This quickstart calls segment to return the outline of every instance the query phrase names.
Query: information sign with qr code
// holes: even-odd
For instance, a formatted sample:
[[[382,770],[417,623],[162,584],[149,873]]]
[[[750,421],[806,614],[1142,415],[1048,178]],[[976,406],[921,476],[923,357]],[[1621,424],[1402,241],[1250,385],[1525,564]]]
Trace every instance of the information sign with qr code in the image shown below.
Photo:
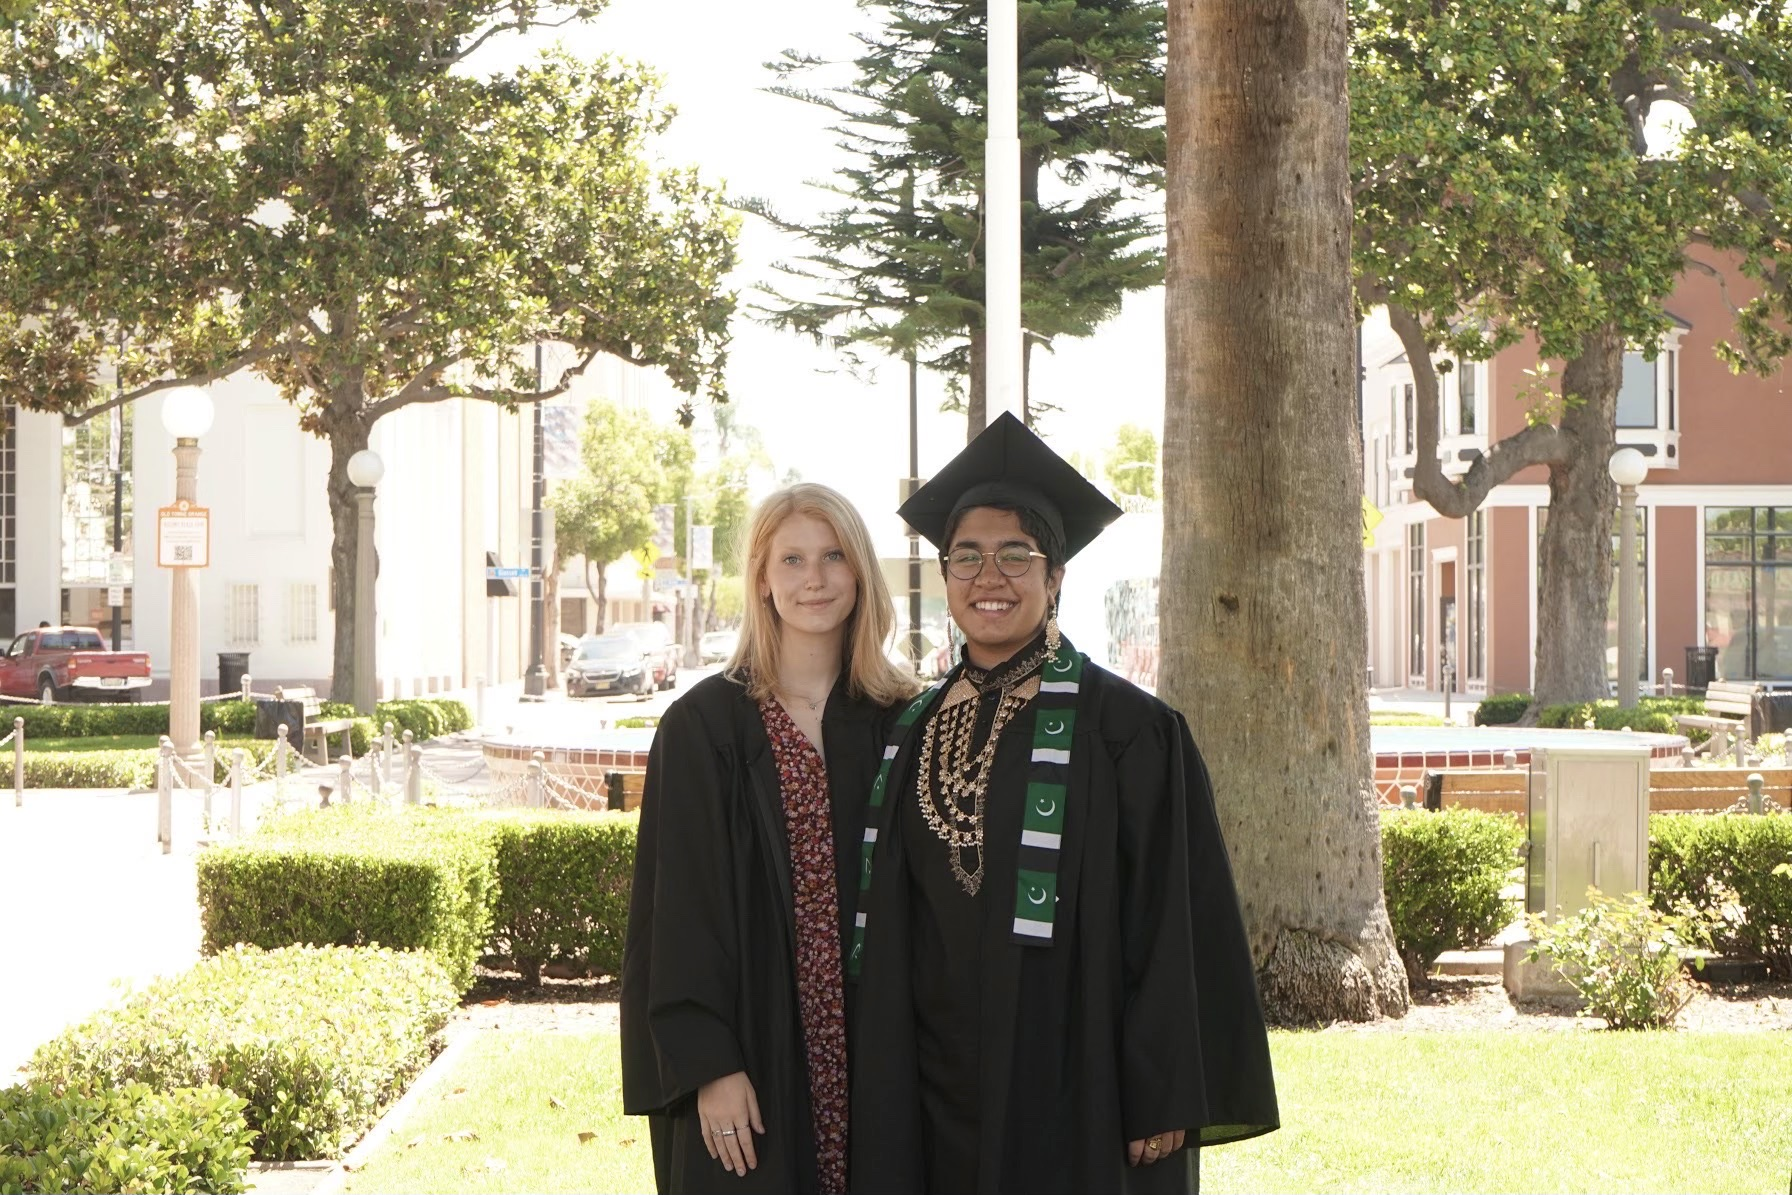
[[[203,568],[209,566],[209,509],[183,501],[158,509],[158,566],[165,568]]]

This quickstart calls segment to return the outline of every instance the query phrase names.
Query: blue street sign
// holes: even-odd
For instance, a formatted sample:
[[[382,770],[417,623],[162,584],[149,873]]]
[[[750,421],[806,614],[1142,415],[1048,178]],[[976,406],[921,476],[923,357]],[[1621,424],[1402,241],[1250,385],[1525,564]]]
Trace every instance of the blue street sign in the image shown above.
[[[496,580],[529,578],[532,574],[532,570],[526,566],[513,567],[502,566],[498,567],[487,567],[486,572],[486,578]]]

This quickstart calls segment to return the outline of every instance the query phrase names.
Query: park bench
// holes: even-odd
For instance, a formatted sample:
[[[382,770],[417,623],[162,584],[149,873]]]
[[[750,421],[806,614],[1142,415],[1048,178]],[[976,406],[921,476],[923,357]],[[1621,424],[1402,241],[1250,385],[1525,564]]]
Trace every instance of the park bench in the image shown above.
[[[321,718],[322,705],[314,689],[309,686],[280,687],[275,690],[275,700],[302,703],[304,715],[302,753],[322,766],[329,763],[329,736],[339,732],[343,735],[340,754],[352,757],[352,732],[355,721],[351,718]]]
[[[630,811],[638,808],[641,801],[645,777],[644,773],[612,771],[606,774],[606,792],[607,808],[613,811]]]
[[[1755,694],[1758,686],[1749,682],[1713,681],[1706,690],[1704,712],[1700,714],[1680,714],[1675,716],[1677,726],[1682,729],[1700,729],[1708,731],[1710,736],[1706,743],[1695,751],[1706,751],[1714,760],[1730,753],[1731,736],[1735,736],[1736,745],[1755,737],[1752,726]]]

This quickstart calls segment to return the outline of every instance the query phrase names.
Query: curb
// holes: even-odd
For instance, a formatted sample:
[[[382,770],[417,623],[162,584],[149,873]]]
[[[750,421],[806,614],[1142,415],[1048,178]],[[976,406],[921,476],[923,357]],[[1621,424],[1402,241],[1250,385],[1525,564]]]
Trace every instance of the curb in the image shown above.
[[[249,1192],[264,1195],[342,1195],[348,1174],[361,1168],[409,1115],[427,1092],[440,1084],[453,1069],[475,1034],[463,1030],[449,1035],[442,1051],[431,1061],[406,1090],[380,1117],[372,1127],[338,1160],[251,1164],[249,1175]],[[295,1177],[284,1181],[275,1177],[290,1171]],[[313,1175],[317,1177],[308,1180],[298,1175]]]

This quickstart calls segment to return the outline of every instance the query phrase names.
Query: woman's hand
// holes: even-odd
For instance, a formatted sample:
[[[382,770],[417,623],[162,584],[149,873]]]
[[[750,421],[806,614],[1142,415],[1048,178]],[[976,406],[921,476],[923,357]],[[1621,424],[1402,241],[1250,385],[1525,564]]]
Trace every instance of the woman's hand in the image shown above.
[[[703,1085],[698,1091],[697,1110],[705,1145],[711,1157],[720,1160],[724,1167],[742,1177],[757,1166],[753,1134],[765,1132],[752,1083],[743,1070],[717,1079]]]
[[[1159,1161],[1183,1147],[1185,1139],[1185,1130],[1176,1130],[1129,1142],[1127,1147],[1129,1166],[1149,1165]]]

